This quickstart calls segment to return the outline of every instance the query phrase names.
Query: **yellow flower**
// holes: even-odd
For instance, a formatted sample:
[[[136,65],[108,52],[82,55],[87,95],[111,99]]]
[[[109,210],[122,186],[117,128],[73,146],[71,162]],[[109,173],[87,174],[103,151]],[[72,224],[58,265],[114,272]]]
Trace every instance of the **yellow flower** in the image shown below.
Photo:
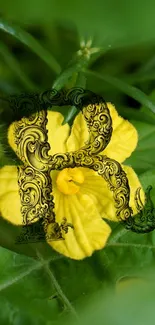
[[[68,222],[74,225],[74,229],[69,228],[69,232],[65,236],[65,240],[53,241],[48,242],[55,250],[64,255],[74,259],[82,259],[87,256],[91,256],[94,251],[104,247],[111,232],[110,226],[102,218],[114,221],[118,221],[116,217],[113,196],[112,192],[108,188],[107,184],[104,179],[95,172],[87,168],[67,168],[61,171],[51,171],[56,218],[56,222],[61,222],[65,216]],[[81,112],[76,116],[71,130],[67,123],[62,126],[63,118],[62,113],[48,111],[48,121],[47,125],[48,133],[48,141],[51,147],[49,151],[49,155],[64,152],[77,150],[83,146],[88,139],[89,135],[85,120]],[[114,159],[121,163],[130,155],[136,147],[138,139],[137,132],[133,125],[119,116],[113,105],[109,103],[108,105],[113,123],[113,132],[111,140],[107,147],[104,151],[104,155]],[[17,166],[4,166],[0,171],[0,213],[2,217],[17,225],[22,224],[22,217],[20,211],[20,197],[18,192],[17,173]],[[131,192],[130,205],[136,215],[136,209],[134,201],[134,194],[137,188],[141,186],[137,176],[131,167],[122,165],[123,168],[127,175]],[[8,140],[11,147],[15,150],[16,146],[13,133],[14,127],[13,123],[8,130]],[[144,193],[142,190],[142,200],[144,203]]]

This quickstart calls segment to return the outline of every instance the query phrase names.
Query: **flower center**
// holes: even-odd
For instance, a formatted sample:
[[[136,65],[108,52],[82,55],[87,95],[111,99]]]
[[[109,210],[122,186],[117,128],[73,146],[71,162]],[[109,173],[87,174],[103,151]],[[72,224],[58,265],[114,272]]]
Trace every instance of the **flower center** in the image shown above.
[[[78,192],[80,188],[80,183],[81,185],[84,181],[84,176],[82,172],[79,168],[65,168],[58,174],[56,182],[58,190],[63,193],[68,195],[72,195],[77,193]]]

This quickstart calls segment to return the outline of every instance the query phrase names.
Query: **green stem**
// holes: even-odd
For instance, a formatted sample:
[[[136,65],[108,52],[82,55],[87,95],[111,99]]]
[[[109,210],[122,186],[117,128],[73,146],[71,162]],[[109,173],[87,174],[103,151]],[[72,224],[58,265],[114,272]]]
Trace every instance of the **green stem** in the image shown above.
[[[63,292],[60,286],[51,270],[48,264],[45,263],[44,260],[38,251],[37,250],[37,254],[39,258],[43,263],[44,268],[49,276],[51,280],[52,286],[54,286],[55,289],[59,297],[64,305],[65,306],[67,307],[70,312],[76,317],[77,321],[79,318],[74,308],[68,299]]]
[[[69,80],[73,78],[73,76],[75,73],[77,74],[83,71],[83,69],[87,67],[89,63],[89,59],[88,59],[84,56],[80,56],[80,58],[77,54],[69,63],[67,67],[61,73],[56,79],[54,82],[52,87],[58,90],[62,89],[68,82]]]

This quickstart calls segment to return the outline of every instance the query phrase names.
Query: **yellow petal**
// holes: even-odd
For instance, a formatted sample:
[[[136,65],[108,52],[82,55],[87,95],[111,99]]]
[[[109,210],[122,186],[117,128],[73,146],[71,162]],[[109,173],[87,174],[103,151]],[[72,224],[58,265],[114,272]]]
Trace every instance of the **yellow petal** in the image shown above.
[[[0,215],[7,220],[16,225],[22,225],[23,219],[20,212],[20,206],[21,208],[20,200],[20,196],[18,190],[17,171],[17,167],[15,166],[5,166],[0,169]]]
[[[136,147],[138,140],[138,134],[136,130],[132,124],[128,121],[119,116],[115,108],[111,103],[107,103],[112,119],[113,131],[112,135],[111,140],[107,147],[103,152],[103,154],[120,162],[122,162],[128,157],[129,157]],[[73,124],[70,135],[67,141],[67,151],[73,151],[77,150],[82,147],[89,138],[89,134],[85,119],[81,111],[76,117]]]
[[[14,122],[9,126],[8,131],[8,136],[7,134],[8,138],[8,142],[9,144],[16,153],[17,147],[17,146],[15,142],[15,133],[14,135],[15,130],[15,126],[17,122],[16,121]]]
[[[58,112],[50,111],[48,109],[47,114],[48,121],[46,127],[48,131],[48,142],[50,143],[51,149],[49,150],[49,154],[51,155],[60,152],[66,152],[66,141],[68,137],[70,128],[68,124],[62,125],[64,118],[62,114]],[[15,125],[19,122],[14,122],[9,126],[8,131],[8,141],[13,150],[16,151],[17,147],[15,143],[15,137],[14,133],[15,129]]]
[[[82,168],[82,170],[85,179],[83,184],[80,187],[80,192],[82,195],[87,194],[92,200],[92,201],[102,218],[105,218],[113,221],[117,221],[116,216],[116,211],[114,207],[114,203],[113,196],[112,192],[109,189],[105,180],[95,172],[87,168]]]
[[[49,151],[49,155],[52,155],[56,153],[62,153],[67,151],[66,144],[67,139],[69,135],[70,128],[68,124],[67,123],[63,125],[62,124],[62,123],[64,119],[63,115],[61,113],[52,111],[48,111],[47,117],[48,119],[47,127],[48,133],[48,141],[51,147],[51,148]]]
[[[21,203],[18,184],[18,174],[17,167],[15,166],[5,166],[0,169],[0,216],[12,223],[16,225],[23,225],[23,218],[21,212]],[[37,220],[36,218],[33,222],[34,222],[38,221]]]
[[[84,183],[80,186],[80,193],[89,195],[89,196],[92,200],[102,218],[105,218],[114,221],[119,221],[116,217],[116,210],[114,206],[114,203],[113,194],[108,187],[106,181],[100,176],[96,173],[88,169],[82,169],[85,179]],[[136,174],[132,168],[128,166],[122,165],[123,170],[126,172],[129,183],[130,189],[130,205],[132,208],[135,215],[137,212],[135,204],[134,196],[136,191],[138,187],[142,187]],[[141,197],[143,204],[145,200],[145,195],[143,189],[141,191]]]
[[[109,236],[111,231],[110,227],[101,218],[95,206],[89,196],[85,195],[73,195],[67,196],[63,194],[56,190],[53,191],[55,200],[55,204],[56,220],[60,223],[65,216],[68,222],[73,224],[74,229],[69,229],[68,233],[65,236],[65,240],[55,241],[50,241],[48,242],[55,250],[64,255],[73,259],[79,260],[92,255],[93,252],[104,247]]]
[[[128,121],[119,116],[115,108],[111,103],[107,103],[108,109],[109,107],[111,118],[112,116],[112,121],[113,131],[111,139],[108,145],[104,151],[103,150],[103,154],[118,161],[118,162],[122,162],[131,155],[131,154],[135,149],[137,145],[138,139],[138,135],[137,131],[133,125]]]
[[[135,194],[136,191],[138,187],[142,187],[141,188],[140,194],[142,203],[144,204],[145,200],[145,194],[142,186],[138,178],[138,177],[132,168],[133,167],[122,165],[124,171],[126,172],[129,183],[130,189],[130,206],[132,207],[134,216],[136,213],[137,215],[137,211],[134,198]]]
[[[17,174],[17,167],[15,166],[5,166],[1,168],[0,169],[0,197],[4,194],[11,191],[18,191]]]
[[[85,143],[89,138],[89,134],[86,122],[82,113],[81,112],[75,117],[71,131],[71,133],[67,141],[67,151],[73,151],[77,150],[85,145]]]

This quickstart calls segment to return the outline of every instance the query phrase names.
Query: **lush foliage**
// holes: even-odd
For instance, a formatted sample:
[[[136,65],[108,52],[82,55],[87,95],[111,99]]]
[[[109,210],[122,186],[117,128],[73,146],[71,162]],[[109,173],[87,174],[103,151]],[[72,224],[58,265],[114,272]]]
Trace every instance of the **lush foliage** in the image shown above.
[[[64,85],[72,86],[77,85],[81,86],[103,95],[106,101],[113,102],[121,115],[133,123],[139,133],[139,142],[135,152],[124,163],[133,167],[145,189],[149,185],[153,185],[152,196],[155,205],[155,57],[154,53],[155,45],[155,14],[154,1],[105,1],[97,0],[89,6],[87,1],[59,1],[41,0],[13,1],[1,1],[0,34],[0,92],[2,96],[23,91],[43,90],[53,86],[59,89]],[[142,294],[135,293],[133,301],[125,289],[122,296],[115,290],[122,277],[143,278],[147,281],[154,281],[155,259],[155,232],[148,234],[140,235],[127,232],[122,226],[113,224],[113,231],[105,249],[95,253],[92,257],[81,261],[74,261],[58,255],[46,244],[40,243],[24,245],[15,245],[15,239],[20,231],[20,227],[15,227],[0,218],[0,323],[13,325],[24,324],[48,325],[69,323],[74,324],[80,316],[80,322],[92,324],[139,324],[144,323],[153,324],[154,314],[153,305],[155,288],[142,290]],[[93,39],[92,47],[100,49],[88,58],[83,55],[77,57],[76,52],[80,50],[80,39],[86,40]],[[77,112],[75,107],[66,107],[61,111],[66,120],[71,124]],[[4,145],[0,142],[0,165],[15,164],[6,154]],[[129,312],[130,308],[133,315],[137,315],[135,323]],[[3,125],[0,124],[0,136],[3,136]],[[123,301],[128,300],[128,307]],[[2,100],[0,110],[4,107]],[[55,110],[61,110],[55,106]]]

